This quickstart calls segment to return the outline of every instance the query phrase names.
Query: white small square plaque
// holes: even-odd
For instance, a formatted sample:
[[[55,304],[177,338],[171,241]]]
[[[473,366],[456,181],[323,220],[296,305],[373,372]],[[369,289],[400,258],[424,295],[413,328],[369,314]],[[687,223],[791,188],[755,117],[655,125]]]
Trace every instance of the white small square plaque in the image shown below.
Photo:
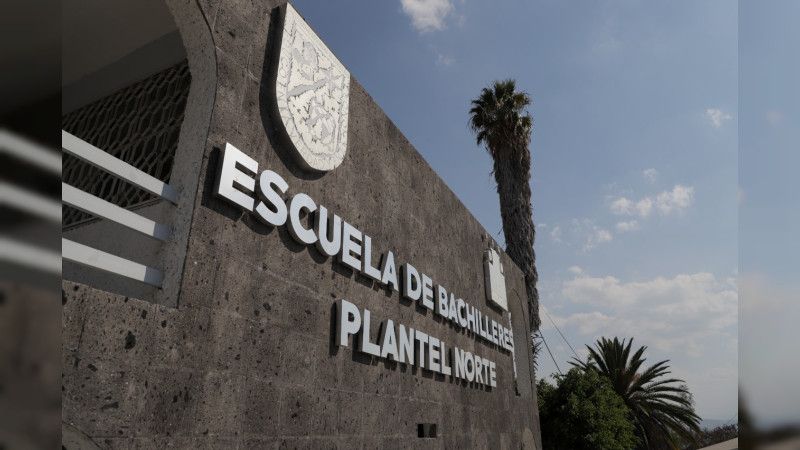
[[[505,311],[508,311],[508,307],[504,271],[498,252],[492,248],[484,252],[484,272],[487,300],[492,303],[500,307]]]

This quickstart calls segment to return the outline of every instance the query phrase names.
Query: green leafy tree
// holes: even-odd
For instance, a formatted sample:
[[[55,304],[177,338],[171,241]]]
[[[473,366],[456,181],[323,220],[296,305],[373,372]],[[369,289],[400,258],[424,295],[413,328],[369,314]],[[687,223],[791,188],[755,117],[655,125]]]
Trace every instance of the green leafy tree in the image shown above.
[[[608,379],[601,376],[595,371],[584,371],[573,367],[566,375],[556,376],[557,386],[550,385],[544,378],[537,381],[537,396],[539,405],[543,447],[547,449],[564,450],[598,449],[609,450],[627,450],[635,447],[638,442],[631,413],[622,400],[613,390]]]
[[[680,449],[682,442],[696,444],[696,436],[700,434],[699,417],[694,411],[692,396],[683,380],[665,377],[670,373],[667,359],[643,369],[644,360],[642,356],[647,347],[642,346],[631,356],[632,337],[627,343],[616,338],[612,340],[602,338],[596,342],[596,350],[586,345],[590,352],[586,363],[576,359],[571,364],[584,370],[596,372],[609,380],[613,389],[623,400],[633,414],[634,420],[643,448],[652,449]]]
[[[493,159],[493,172],[497,185],[507,254],[522,269],[526,282],[526,290],[532,331],[538,330],[540,325],[538,292],[536,286],[538,275],[535,265],[535,254],[534,249],[535,229],[532,217],[530,178],[531,155],[529,150],[533,121],[527,109],[531,102],[530,96],[523,92],[517,92],[514,79],[496,81],[489,87],[482,89],[479,97],[471,102],[469,127],[475,133],[478,145],[484,144]]]

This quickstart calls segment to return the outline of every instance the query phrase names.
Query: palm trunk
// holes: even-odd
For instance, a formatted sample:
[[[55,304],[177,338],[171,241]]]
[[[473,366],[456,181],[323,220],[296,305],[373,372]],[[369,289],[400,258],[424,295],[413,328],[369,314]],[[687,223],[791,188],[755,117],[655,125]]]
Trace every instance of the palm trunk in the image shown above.
[[[513,261],[521,268],[525,277],[531,329],[532,333],[539,329],[541,321],[539,315],[539,298],[537,288],[538,275],[535,265],[535,253],[534,249],[535,227],[532,218],[531,193],[529,181],[530,177],[530,153],[525,144],[511,151],[494,153],[499,156],[494,158],[494,173],[500,201],[501,214],[506,245],[506,252]]]

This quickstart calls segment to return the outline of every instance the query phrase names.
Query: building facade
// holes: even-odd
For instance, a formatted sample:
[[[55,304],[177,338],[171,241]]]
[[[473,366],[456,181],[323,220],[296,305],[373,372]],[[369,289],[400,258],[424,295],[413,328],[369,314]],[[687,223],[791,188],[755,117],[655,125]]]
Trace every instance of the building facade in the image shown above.
[[[92,11],[66,11],[62,132],[64,188],[62,314],[62,429],[65,448],[162,448],[166,447],[241,448],[541,448],[524,279],[520,271],[294,9],[284,2],[145,1],[98,4]],[[144,13],[153,27],[135,30],[122,26]],[[110,33],[105,40],[91,33]]]

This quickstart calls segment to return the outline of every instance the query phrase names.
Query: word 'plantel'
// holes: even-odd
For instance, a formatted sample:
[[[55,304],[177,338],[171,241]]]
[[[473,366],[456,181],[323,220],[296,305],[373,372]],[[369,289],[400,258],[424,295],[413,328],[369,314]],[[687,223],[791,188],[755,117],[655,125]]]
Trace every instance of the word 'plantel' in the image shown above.
[[[337,320],[336,345],[344,347],[349,346],[349,337],[360,333],[360,337],[357,341],[357,350],[363,353],[390,360],[419,367],[434,372],[471,382],[496,387],[496,366],[494,362],[455,347],[452,356],[444,341],[421,331],[399,324],[399,333],[396,333],[393,321],[389,320],[382,324],[378,344],[369,341],[371,312],[364,308],[363,318],[354,304],[342,299],[337,302]],[[454,363],[455,373],[451,370]],[[451,361],[449,366],[447,360]]]

